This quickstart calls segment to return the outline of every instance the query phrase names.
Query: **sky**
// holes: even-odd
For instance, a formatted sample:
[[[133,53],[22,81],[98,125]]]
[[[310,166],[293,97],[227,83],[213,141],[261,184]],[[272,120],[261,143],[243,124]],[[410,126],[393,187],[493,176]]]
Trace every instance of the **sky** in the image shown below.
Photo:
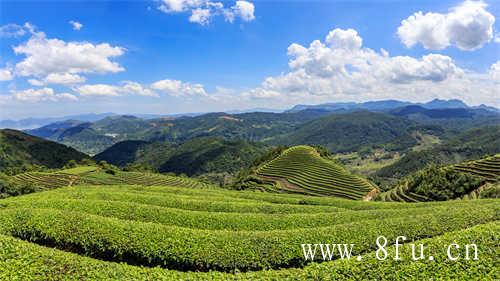
[[[251,1],[183,0],[119,1],[23,1],[1,0],[0,8],[0,119],[13,119],[109,112],[128,114],[167,114],[237,110],[257,108],[285,109],[297,104],[393,99],[422,102],[438,98],[445,99],[458,98],[470,105],[485,104],[500,107],[500,22],[500,1],[400,1],[390,0],[368,1],[303,1],[295,0]]]

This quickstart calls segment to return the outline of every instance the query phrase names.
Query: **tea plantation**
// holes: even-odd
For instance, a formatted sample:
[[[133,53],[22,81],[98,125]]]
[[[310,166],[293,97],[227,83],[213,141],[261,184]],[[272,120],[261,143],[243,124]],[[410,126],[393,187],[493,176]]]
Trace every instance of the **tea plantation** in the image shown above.
[[[500,205],[496,199],[420,203],[416,204],[356,201],[337,198],[227,190],[210,188],[188,188],[180,186],[98,185],[77,185],[0,200],[0,280],[79,280],[100,279],[123,280],[308,280],[335,280],[371,278],[391,280],[398,276],[419,276],[425,279],[439,278],[457,279],[474,276],[478,279],[498,278],[498,271],[492,261],[497,258],[500,224],[498,224]],[[436,248],[435,257],[441,262],[378,260],[374,259],[375,241],[380,234],[392,241],[402,234],[410,240],[422,240]],[[306,243],[337,243],[356,243],[353,254],[363,256],[362,260],[305,261],[300,244]],[[477,243],[480,248],[480,261],[446,261],[442,246],[451,242]],[[464,266],[473,272],[464,273]]]

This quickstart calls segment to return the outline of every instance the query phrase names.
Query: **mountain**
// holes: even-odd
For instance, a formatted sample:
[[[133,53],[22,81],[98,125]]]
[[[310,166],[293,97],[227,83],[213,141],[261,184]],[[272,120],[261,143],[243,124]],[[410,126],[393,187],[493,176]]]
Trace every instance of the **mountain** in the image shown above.
[[[65,121],[70,120],[74,120],[84,122],[93,122],[101,119],[106,117],[115,115],[117,114],[111,113],[103,113],[99,114],[87,114],[66,116],[62,117],[42,118],[30,118],[18,120],[0,120],[0,128],[6,128],[23,130],[32,129],[40,127],[53,123]]]
[[[241,140],[228,140],[218,137],[201,137],[188,140],[180,144],[173,144],[166,142],[126,141],[118,143],[93,157],[97,161],[106,161],[112,164],[123,167],[129,164],[138,164],[147,166],[161,172],[169,172],[177,174],[185,174],[191,176],[197,176],[209,174],[213,175],[233,175],[241,169],[249,166],[255,158],[262,154],[267,148],[265,144],[249,142]]]
[[[70,160],[80,161],[88,156],[64,145],[49,141],[23,133],[24,132],[8,129],[0,130],[0,171],[14,173],[28,169],[34,165],[43,166],[50,168],[61,168]]]
[[[296,105],[291,109],[286,112],[296,112],[301,111],[307,109],[315,109],[331,111],[346,111],[359,110],[378,111],[382,111],[402,107],[413,103],[394,100],[384,100],[382,101],[373,101],[361,103],[350,102],[340,103],[328,103],[316,105]]]
[[[127,140],[162,141],[181,143],[193,138],[204,137],[222,137],[229,140],[238,140],[257,141],[274,138],[276,136],[290,132],[298,125],[313,119],[330,114],[329,112],[320,110],[307,110],[295,113],[281,113],[257,112],[237,114],[217,113],[210,113],[192,117],[184,116],[176,118],[166,117],[147,120],[128,115],[113,116],[91,123],[78,123],[73,127],[68,127],[72,122],[61,122],[52,124],[33,130],[28,130],[29,133],[68,145],[89,154],[96,154],[116,143]]]
[[[144,132],[154,127],[154,123],[134,116],[126,115],[121,116],[117,115],[115,116],[109,116],[92,123],[90,122],[68,121],[53,123],[37,129],[27,130],[28,133],[67,145],[84,152],[91,154],[95,154],[120,141],[132,139],[143,139]]]
[[[307,109],[318,109],[330,111],[348,111],[363,110],[379,112],[380,111],[385,112],[407,106],[420,106],[427,109],[442,109],[461,108],[468,109],[481,108],[490,111],[498,112],[498,109],[484,105],[476,107],[470,107],[463,102],[457,99],[443,100],[439,99],[435,99],[426,103],[417,103],[394,100],[371,101],[367,102],[359,103],[352,102],[330,103],[315,105],[297,105],[286,112],[295,112]]]
[[[434,130],[430,128],[419,127],[415,122],[386,114],[363,111],[330,115],[300,125],[296,130],[273,140],[273,143],[288,145],[308,144],[324,146],[334,152],[347,152],[359,150],[363,148],[371,148],[379,146],[383,146],[388,149],[392,149],[403,150],[416,144],[417,142],[411,132],[418,130]]]
[[[430,109],[434,109],[441,108],[439,109],[448,108],[468,108],[470,107],[460,100],[456,99],[444,100],[439,99],[435,99],[431,101],[423,104],[420,104],[425,108]]]
[[[389,112],[393,115],[403,117],[411,117],[414,119],[418,119],[412,116],[418,115],[425,116],[429,118],[441,118],[445,119],[454,118],[472,118],[475,114],[473,110],[466,108],[441,108],[429,109],[422,106],[416,105],[411,105],[396,109]]]
[[[389,113],[393,115],[415,121],[421,124],[433,125],[437,125],[450,130],[462,131],[477,127],[479,126],[500,124],[500,112],[484,106],[475,107],[437,108],[429,109],[419,105],[411,105],[391,110]]]

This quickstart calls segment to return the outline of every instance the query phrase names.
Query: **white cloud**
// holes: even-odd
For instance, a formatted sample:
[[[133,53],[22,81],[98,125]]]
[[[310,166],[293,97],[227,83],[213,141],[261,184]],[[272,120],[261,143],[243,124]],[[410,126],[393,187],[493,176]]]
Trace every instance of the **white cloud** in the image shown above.
[[[495,63],[491,65],[489,72],[490,75],[493,80],[499,83],[500,83],[500,60]],[[499,88],[497,94],[500,95],[500,90]]]
[[[161,11],[168,14],[179,13],[185,13],[190,12],[189,22],[197,23],[203,25],[207,25],[213,16],[223,15],[226,21],[233,23],[236,17],[247,22],[256,19],[254,14],[255,10],[253,3],[246,1],[236,1],[234,5],[229,8],[225,8],[223,2],[214,2],[207,0],[162,0],[157,8]]]
[[[182,12],[186,11],[190,9],[199,7],[205,4],[207,2],[203,0],[162,0],[162,2],[158,8],[162,11],[166,13],[171,13]]]
[[[251,21],[255,19],[254,13],[255,9],[254,4],[250,2],[246,1],[236,1],[236,3],[231,9],[233,16],[230,16],[231,20],[228,21],[232,22],[234,19],[234,17],[239,17],[244,21]],[[226,17],[227,19],[227,14]]]
[[[87,85],[84,85],[74,88],[74,90],[83,96],[119,96],[120,94],[120,88],[116,86],[104,84],[91,84]]]
[[[4,69],[0,69],[0,81],[8,81],[13,79],[13,75],[11,70],[7,68],[2,68]]]
[[[57,39],[47,39],[43,33],[36,33],[26,42],[18,46],[14,47],[14,52],[18,55],[25,55],[26,57],[20,62],[16,64],[16,73],[22,76],[35,76],[40,77],[47,76],[54,73],[61,74],[94,73],[113,73],[125,70],[119,64],[109,59],[120,56],[124,53],[124,49],[120,47],[113,47],[107,43],[103,43],[95,45],[87,42],[67,42]]]
[[[72,26],[73,30],[80,31],[83,26],[84,25],[79,22],[71,20],[70,22],[69,20],[69,24]]]
[[[143,96],[158,97],[158,94],[136,82],[130,81],[123,81],[122,90],[124,92],[135,94]]]
[[[175,97],[184,96],[208,96],[202,84],[194,84],[177,80],[166,79],[155,82],[151,85],[151,89],[159,91]]]
[[[486,10],[487,4],[482,1],[466,1],[461,4],[453,8],[447,14],[435,13],[431,12],[424,14],[420,11],[402,21],[397,33],[401,40],[408,48],[420,43],[425,49],[440,50],[452,45],[457,47],[462,50],[470,51],[480,48],[493,38],[493,26],[496,18]]]
[[[125,94],[129,94],[136,95],[152,97],[158,97],[159,95],[149,88],[144,86],[139,83],[131,81],[123,81],[120,85],[98,84],[91,84],[83,85],[73,88],[76,92],[83,96],[91,96],[110,97],[114,97],[121,96]]]
[[[200,23],[198,24],[204,25],[208,24],[211,16],[211,13],[209,9],[208,9],[197,8],[192,10],[192,14],[189,18],[189,21],[195,23]]]
[[[459,98],[471,104],[485,103],[494,105],[498,105],[498,88],[487,73],[478,73],[463,69],[457,66],[451,57],[437,54],[430,54],[417,58],[406,56],[390,56],[388,52],[383,50],[378,52],[362,46],[362,39],[355,30],[334,29],[328,34],[324,41],[315,40],[307,47],[294,43],[288,47],[289,63],[289,71],[277,76],[267,77],[258,88],[244,91],[241,96],[247,103],[252,103],[256,106],[288,106],[300,103],[316,103],[336,101],[353,101],[391,99],[419,101],[426,101],[437,97],[442,98]]]
[[[19,37],[25,35],[26,33],[25,29],[21,26],[16,24],[5,24],[7,25],[0,26],[0,37],[7,37],[5,38],[14,37]]]
[[[56,94],[52,88],[43,88],[39,89],[28,89],[20,91],[12,91],[12,95],[15,100],[26,102],[31,102],[52,101],[78,101],[77,97],[71,94],[67,93],[62,93]]]
[[[350,50],[355,50],[359,49],[362,45],[362,39],[355,30],[351,29],[344,30],[340,29],[336,29],[331,31],[330,31],[326,38],[325,42],[333,48],[338,48]]]
[[[86,81],[86,78],[76,74],[64,73],[51,73],[44,78],[40,80],[36,79],[29,79],[28,82],[33,85],[36,86],[40,86],[50,84],[70,85],[75,84],[82,83]]]

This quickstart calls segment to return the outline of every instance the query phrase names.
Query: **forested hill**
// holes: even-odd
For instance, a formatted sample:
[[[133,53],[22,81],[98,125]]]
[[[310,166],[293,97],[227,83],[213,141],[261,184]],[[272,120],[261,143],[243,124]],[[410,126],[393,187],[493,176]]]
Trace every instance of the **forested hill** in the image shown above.
[[[175,144],[167,142],[125,141],[116,144],[94,157],[96,161],[104,160],[112,164],[123,167],[129,165],[141,165],[160,172],[171,172],[177,174],[185,174],[191,176],[198,176],[206,174],[233,175],[241,169],[249,166],[255,158],[259,156],[266,151],[268,147],[261,143],[257,143],[240,140],[228,140],[218,137],[202,137],[189,140],[179,144]]]
[[[4,172],[15,173],[29,169],[36,165],[51,168],[61,168],[70,160],[74,160],[78,161],[88,157],[87,155],[67,146],[32,136],[16,130],[5,129],[0,131],[0,172]]]
[[[403,150],[413,146],[417,143],[416,139],[412,136],[412,132],[417,131],[427,132],[433,134],[437,134],[441,133],[441,128],[434,126],[419,126],[416,122],[382,113],[377,113],[365,111],[359,111],[346,114],[338,114],[330,115],[302,124],[295,131],[276,139],[275,142],[281,144],[290,145],[307,144],[324,146],[333,152],[340,152],[355,151],[364,148],[370,148],[384,145],[385,149],[392,149]]]

